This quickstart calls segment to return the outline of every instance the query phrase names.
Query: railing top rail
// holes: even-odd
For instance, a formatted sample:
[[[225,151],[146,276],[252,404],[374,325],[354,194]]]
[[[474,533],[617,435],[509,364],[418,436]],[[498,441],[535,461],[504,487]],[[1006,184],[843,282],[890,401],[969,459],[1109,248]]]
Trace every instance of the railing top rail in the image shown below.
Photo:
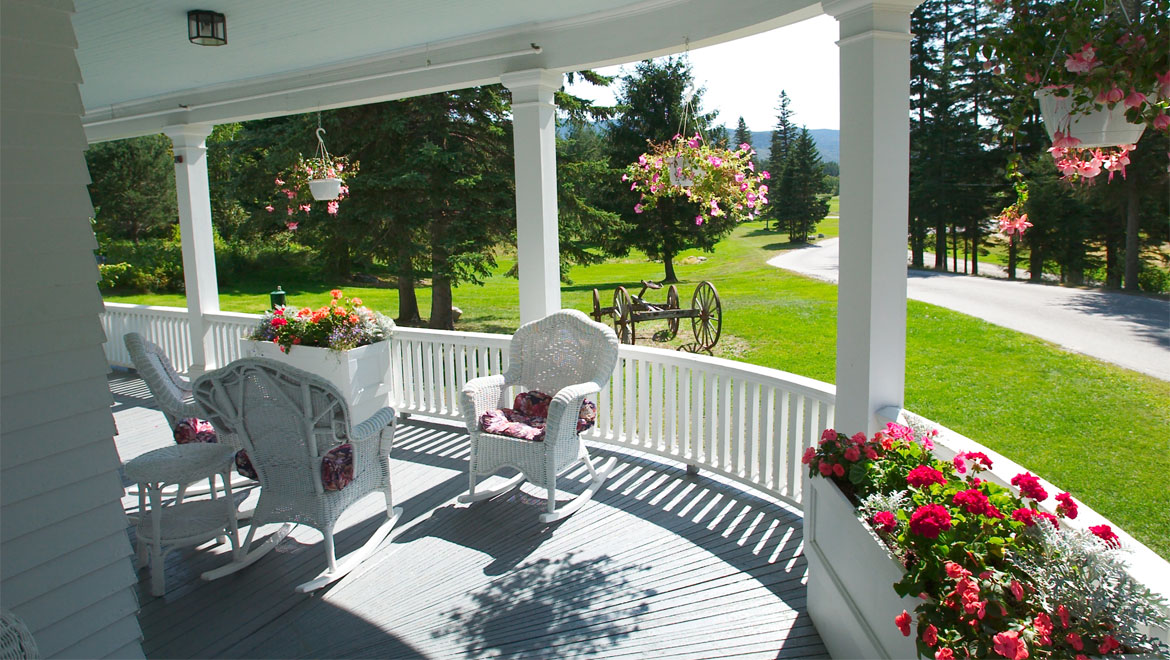
[[[133,304],[110,302],[107,301],[103,303],[107,309],[115,310],[123,312],[147,312],[163,316],[177,316],[175,315],[187,316],[188,312],[187,308]]]
[[[674,366],[693,367],[696,363],[702,365],[705,370],[726,373],[732,373],[760,380],[779,380],[784,382],[787,389],[830,402],[835,400],[835,386],[821,381],[780,370],[749,363],[702,355],[658,348],[623,345],[619,348],[621,355]]]
[[[470,340],[481,341],[485,343],[507,346],[511,339],[510,335],[487,333],[444,330],[424,328],[397,326],[394,333],[402,338],[419,339],[429,339],[433,341],[466,343]]]

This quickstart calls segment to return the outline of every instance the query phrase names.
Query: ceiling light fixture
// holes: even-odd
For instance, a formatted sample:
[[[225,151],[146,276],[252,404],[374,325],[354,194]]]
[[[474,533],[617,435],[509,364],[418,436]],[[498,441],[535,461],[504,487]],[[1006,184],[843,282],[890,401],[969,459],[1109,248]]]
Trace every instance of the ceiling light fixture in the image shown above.
[[[206,10],[190,10],[188,14],[188,34],[190,42],[198,45],[209,46],[218,46],[227,44],[226,29],[226,18],[224,14]]]

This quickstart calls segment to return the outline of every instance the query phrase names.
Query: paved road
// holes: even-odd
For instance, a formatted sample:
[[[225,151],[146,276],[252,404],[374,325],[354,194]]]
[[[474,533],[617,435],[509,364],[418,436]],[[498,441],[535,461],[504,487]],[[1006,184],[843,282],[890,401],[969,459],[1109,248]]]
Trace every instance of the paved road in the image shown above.
[[[907,282],[907,297],[944,307],[1053,342],[1065,348],[1170,381],[1170,301],[1112,292],[1034,284],[1024,282],[911,270]],[[834,283],[838,280],[839,239],[832,238],[803,249],[792,250],[772,258],[767,264]]]

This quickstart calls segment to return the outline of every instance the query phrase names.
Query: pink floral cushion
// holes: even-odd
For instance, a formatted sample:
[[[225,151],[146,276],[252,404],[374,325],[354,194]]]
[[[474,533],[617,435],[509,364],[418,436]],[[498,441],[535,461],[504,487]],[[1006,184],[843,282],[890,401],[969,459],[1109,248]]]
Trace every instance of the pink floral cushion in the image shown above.
[[[533,441],[544,441],[548,410],[552,397],[540,392],[532,391],[518,394],[515,399],[513,408],[507,408],[487,411],[481,416],[480,425],[482,430],[489,433]],[[596,422],[597,406],[586,398],[581,406],[575,431],[580,433],[592,427]]]
[[[531,417],[547,418],[548,414],[548,409],[553,397],[547,394],[537,391],[530,391],[518,394],[514,400],[513,409],[522,414]]]
[[[354,480],[353,451],[353,444],[345,443],[333,448],[321,458],[321,477],[323,486],[326,491],[340,491]]]
[[[527,416],[514,409],[504,408],[506,409],[489,410],[482,416],[480,422],[482,430],[489,433],[527,440],[540,441],[544,439],[546,422],[544,417],[533,417]]]
[[[173,437],[177,444],[198,443],[217,443],[217,435],[212,425],[204,420],[192,417],[180,420],[173,429]]]
[[[237,472],[241,475],[249,479],[258,480],[258,475],[251,462],[246,450],[240,449],[235,456],[235,463]]]

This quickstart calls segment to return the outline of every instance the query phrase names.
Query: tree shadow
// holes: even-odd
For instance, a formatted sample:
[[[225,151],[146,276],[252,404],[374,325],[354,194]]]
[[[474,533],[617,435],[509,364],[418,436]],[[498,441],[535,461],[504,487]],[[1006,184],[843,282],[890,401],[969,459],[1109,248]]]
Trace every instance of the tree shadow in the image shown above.
[[[816,244],[809,242],[794,242],[790,240],[789,241],[772,243],[762,246],[762,249],[773,251],[784,251],[805,248],[814,246]]]
[[[620,641],[639,629],[638,618],[649,610],[645,600],[657,594],[653,589],[630,591],[633,574],[654,570],[650,564],[635,567],[614,562],[608,555],[582,559],[574,552],[557,559],[543,558],[509,573],[470,595],[471,605],[453,607],[444,614],[449,624],[431,633],[435,639],[455,634],[466,639],[463,649],[469,658],[491,653],[511,657],[537,652],[554,653],[563,657],[596,657],[617,646]],[[629,607],[596,609],[593,604],[616,594],[629,603]]]

